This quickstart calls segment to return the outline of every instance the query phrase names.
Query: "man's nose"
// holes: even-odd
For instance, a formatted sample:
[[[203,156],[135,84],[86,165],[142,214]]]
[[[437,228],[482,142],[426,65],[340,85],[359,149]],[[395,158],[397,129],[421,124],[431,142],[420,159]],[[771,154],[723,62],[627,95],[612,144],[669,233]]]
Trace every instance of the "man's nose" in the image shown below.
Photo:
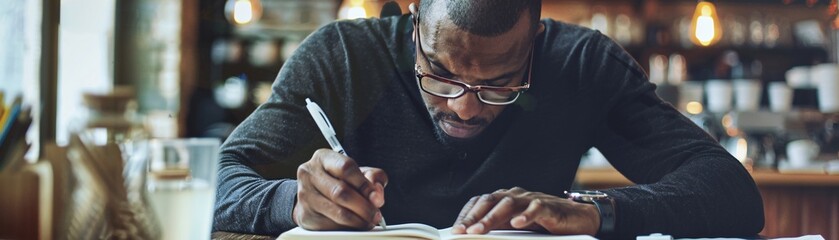
[[[460,119],[464,120],[468,120],[473,118],[477,116],[480,112],[483,105],[477,97],[476,93],[472,92],[468,92],[463,95],[457,98],[449,99],[447,103],[449,108],[457,114]]]

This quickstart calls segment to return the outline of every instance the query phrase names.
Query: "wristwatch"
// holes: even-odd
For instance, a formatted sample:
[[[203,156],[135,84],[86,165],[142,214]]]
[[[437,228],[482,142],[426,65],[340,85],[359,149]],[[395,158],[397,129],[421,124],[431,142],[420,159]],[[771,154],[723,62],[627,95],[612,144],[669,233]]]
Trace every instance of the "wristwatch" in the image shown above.
[[[594,204],[600,213],[600,225],[597,234],[600,237],[606,237],[610,236],[614,233],[616,220],[615,213],[615,204],[614,199],[604,192],[592,190],[577,190],[573,191],[564,191],[567,198],[576,202]]]

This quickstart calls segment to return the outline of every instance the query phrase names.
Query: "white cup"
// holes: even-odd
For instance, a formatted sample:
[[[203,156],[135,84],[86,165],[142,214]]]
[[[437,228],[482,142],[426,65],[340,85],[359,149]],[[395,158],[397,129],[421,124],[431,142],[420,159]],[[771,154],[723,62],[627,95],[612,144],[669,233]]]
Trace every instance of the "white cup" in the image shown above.
[[[649,78],[650,82],[655,83],[653,84],[660,85],[665,84],[667,75],[667,67],[668,61],[666,56],[657,54],[653,54],[650,58],[650,63],[649,61],[650,67]]]
[[[686,111],[687,105],[693,102],[701,104],[703,103],[704,95],[704,85],[700,82],[690,81],[686,81],[681,85],[679,87],[679,110]]]
[[[835,79],[837,78],[837,65],[834,63],[826,63],[822,64],[815,65],[810,67],[810,85],[814,87],[820,87],[820,82]]]
[[[803,139],[793,141],[787,144],[786,148],[788,161],[790,166],[795,167],[799,167],[806,166],[814,160],[818,155],[820,151],[819,145],[811,140]]]
[[[669,62],[668,66],[667,77],[668,82],[672,85],[679,85],[683,83],[687,77],[687,72],[686,61],[683,55],[677,54],[671,54],[669,58]]]
[[[768,87],[768,91],[770,107],[771,111],[776,112],[787,112],[791,110],[793,93],[792,89],[783,82],[771,82]]]
[[[754,80],[741,79],[734,81],[734,86],[736,109],[739,111],[758,111],[762,92],[762,85],[760,81]]]
[[[836,64],[819,64],[821,65],[814,66],[811,77],[813,78],[812,80],[818,83],[818,102],[820,111],[826,113],[834,113],[839,112],[839,79],[837,76],[837,68]]]
[[[810,79],[810,67],[806,66],[800,66],[798,67],[794,67],[786,72],[786,80],[788,85],[793,88],[807,88],[812,87]]]
[[[732,86],[729,81],[716,79],[714,80],[708,80],[706,83],[706,88],[708,107],[708,111],[716,113],[722,113],[727,112],[731,110],[732,96]]]

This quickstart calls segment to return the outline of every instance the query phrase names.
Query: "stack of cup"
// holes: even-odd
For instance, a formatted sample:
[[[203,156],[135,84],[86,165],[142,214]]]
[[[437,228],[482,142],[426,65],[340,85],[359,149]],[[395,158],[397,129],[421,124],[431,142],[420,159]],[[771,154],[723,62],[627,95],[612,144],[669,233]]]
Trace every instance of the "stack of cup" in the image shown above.
[[[795,88],[809,88],[813,87],[810,76],[810,67],[806,66],[797,66],[799,67],[794,67],[787,71],[785,75],[787,83],[790,87]]]
[[[754,112],[759,110],[761,96],[762,90],[762,85],[759,80],[745,79],[739,79],[734,81],[734,86],[736,109],[739,111],[745,111]]]
[[[788,112],[791,110],[793,95],[793,91],[786,83],[782,82],[773,82],[769,83],[768,90],[770,110],[774,112]]]
[[[680,85],[686,80],[687,76],[687,64],[684,56],[677,54],[671,54],[669,58],[669,63],[667,69],[667,78],[668,82],[672,85]]]
[[[666,56],[657,54],[653,54],[650,58],[650,62],[649,81],[657,85],[662,85],[666,83],[667,71],[667,67],[668,61]]]
[[[826,113],[834,113],[839,112],[839,78],[837,78],[837,65],[833,63],[829,63],[827,64],[821,64],[812,67],[810,76],[812,82],[818,87],[818,102],[820,111]]]
[[[811,140],[807,139],[802,139],[793,141],[792,141],[786,145],[787,158],[790,167],[804,167],[810,165],[818,156],[820,152],[820,146],[815,142]]]
[[[679,88],[679,102],[678,106],[679,110],[687,112],[691,114],[698,114],[703,111],[702,106],[704,90],[703,86],[701,82],[685,81]]]
[[[706,82],[706,88],[707,100],[708,104],[707,108],[710,112],[717,113],[723,113],[727,112],[731,110],[732,96],[732,86],[730,82],[725,80],[713,79]]]

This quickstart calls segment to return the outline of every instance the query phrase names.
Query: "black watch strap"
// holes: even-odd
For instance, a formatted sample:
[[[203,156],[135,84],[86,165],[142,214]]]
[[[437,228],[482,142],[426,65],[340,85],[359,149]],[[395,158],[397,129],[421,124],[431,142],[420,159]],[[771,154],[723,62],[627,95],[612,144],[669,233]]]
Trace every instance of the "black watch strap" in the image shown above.
[[[604,238],[612,237],[615,230],[615,225],[616,221],[614,200],[611,198],[597,198],[592,201],[597,208],[600,214],[600,226],[596,236]]]

